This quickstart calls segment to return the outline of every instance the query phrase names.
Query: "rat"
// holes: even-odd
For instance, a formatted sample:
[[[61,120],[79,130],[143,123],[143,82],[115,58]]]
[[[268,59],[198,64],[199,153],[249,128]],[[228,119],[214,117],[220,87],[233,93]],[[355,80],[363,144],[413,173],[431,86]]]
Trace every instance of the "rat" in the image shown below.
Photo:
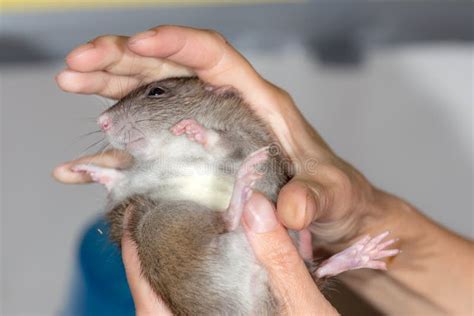
[[[291,177],[291,162],[286,158],[270,128],[256,115],[236,90],[231,87],[214,87],[195,77],[164,79],[139,87],[124,97],[99,116],[98,123],[113,147],[127,151],[133,156],[133,164],[125,169],[112,169],[89,164],[75,165],[72,170],[89,174],[94,181],[103,184],[108,191],[107,217],[110,224],[110,238],[119,245],[125,230],[136,244],[142,272],[156,294],[160,296],[175,315],[273,315],[280,312],[280,304],[271,291],[267,273],[255,258],[240,223],[244,206],[255,190],[264,194],[275,203],[279,192]],[[386,249],[397,239],[384,240],[389,233],[385,232],[373,238],[366,236],[348,248],[317,265],[311,256],[311,238],[307,238],[309,231],[289,232],[320,287],[324,279],[346,271],[361,268],[386,269],[385,263],[379,259],[396,255],[399,249]]]

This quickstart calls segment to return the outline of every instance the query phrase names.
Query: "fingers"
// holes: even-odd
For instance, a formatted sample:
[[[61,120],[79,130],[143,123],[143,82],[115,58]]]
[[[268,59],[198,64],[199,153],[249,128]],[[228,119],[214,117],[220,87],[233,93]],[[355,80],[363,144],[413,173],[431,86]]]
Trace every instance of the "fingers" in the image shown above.
[[[327,301],[318,289],[287,232],[281,224],[277,221],[272,204],[262,194],[254,193],[245,207],[243,218],[243,225],[249,241],[258,260],[268,272],[272,289],[288,315],[313,315],[317,314],[326,315],[337,314],[333,307]]]
[[[191,71],[183,67],[159,58],[151,58],[138,55],[131,51],[127,45],[129,38],[124,36],[117,36],[110,35],[99,37],[87,44],[80,46],[72,51],[66,58],[66,63],[70,69],[80,72],[105,71],[115,75],[122,75],[127,76],[148,74],[153,77],[153,74],[158,77],[159,70],[163,68],[169,67],[183,75],[183,72],[189,75]]]
[[[115,68],[118,74],[123,74],[123,70],[119,71],[123,68],[123,63],[129,58],[133,58],[133,54],[127,51],[126,47],[127,37],[121,36],[102,36],[76,48],[69,53],[65,60],[66,64],[73,70],[83,72],[100,71]],[[136,73],[132,68],[133,72],[132,75]],[[131,69],[128,69],[129,73]]]
[[[136,314],[137,316],[172,315],[171,311],[167,307],[153,291],[149,284],[141,275],[140,264],[136,247],[134,243],[125,232],[122,241],[122,256],[126,272],[128,283],[131,291],[135,306]]]
[[[143,79],[118,75],[114,75],[104,71],[96,71],[84,73],[70,70],[64,70],[56,76],[56,80],[61,89],[68,92],[83,94],[98,94],[104,97],[115,99],[121,98],[139,85],[150,82],[150,78]]]
[[[70,71],[78,73],[98,73],[105,72],[114,76],[134,77],[142,82],[148,82],[172,76],[188,76],[196,73],[204,80],[217,86],[232,85],[246,95],[261,94],[257,86],[273,87],[258,75],[246,59],[227,43],[225,39],[216,32],[176,26],[161,26],[149,31],[135,35],[130,40],[123,36],[101,36],[86,44],[80,46],[75,49],[67,56],[66,61]],[[124,88],[119,94],[114,93],[117,88],[108,87],[104,91],[104,85],[90,85],[87,90],[82,90],[80,86],[75,86],[70,82],[64,82],[65,77],[59,75],[57,79],[59,87],[67,91],[83,93],[94,93],[109,97],[118,97],[124,94]],[[117,78],[124,85],[123,78]]]
[[[129,50],[127,46],[128,37],[110,35],[99,37],[89,43],[80,46],[73,50],[66,58],[66,63],[69,69],[62,72],[56,78],[58,85],[64,90],[70,92],[89,94],[97,94],[108,97],[119,98],[138,86],[139,85],[171,76],[188,76],[192,74],[191,70],[164,59],[144,57],[136,54]]]
[[[260,86],[265,83],[246,59],[235,50],[222,36],[215,32],[206,30],[195,29],[187,27],[171,26],[159,26],[149,31],[137,34],[130,38],[128,45],[131,51],[143,56],[159,58],[164,58],[186,67],[193,69],[200,78],[214,85],[219,86],[229,85],[234,87],[245,95],[259,89],[255,86]]]
[[[123,151],[117,150],[111,150],[100,154],[85,156],[73,161],[67,162],[56,167],[53,171],[53,177],[60,182],[68,184],[76,184],[93,182],[88,174],[80,172],[73,172],[72,167],[78,164],[93,164],[104,167],[113,168],[123,168],[130,164],[132,160],[130,155]]]
[[[314,183],[305,182],[295,177],[287,184],[282,188],[278,196],[277,207],[278,216],[283,225],[294,230],[301,230],[307,227],[315,220],[328,213],[329,208],[327,196],[323,189],[323,187]]]

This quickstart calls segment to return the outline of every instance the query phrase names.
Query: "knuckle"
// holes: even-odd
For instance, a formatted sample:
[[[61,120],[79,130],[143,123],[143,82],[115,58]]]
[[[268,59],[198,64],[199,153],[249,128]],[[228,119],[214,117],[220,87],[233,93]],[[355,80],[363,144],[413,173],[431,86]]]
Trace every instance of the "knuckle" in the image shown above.
[[[91,40],[90,42],[95,44],[99,44],[104,42],[109,41],[110,37],[114,36],[112,35],[100,35],[102,36],[98,36]]]
[[[287,101],[288,102],[293,102],[293,99],[289,92],[277,86],[275,86],[276,90],[281,97],[283,99]]]
[[[330,166],[328,171],[330,171],[328,173],[330,177],[333,181],[336,184],[340,187],[349,187],[351,184],[350,178],[348,174],[343,170],[340,168],[336,166]]]
[[[181,27],[171,24],[163,24],[150,28],[150,30],[160,31],[164,31],[171,30],[171,31],[180,29]]]
[[[277,100],[282,103],[285,104],[294,104],[294,101],[290,93],[278,86],[266,80],[265,79],[266,84],[271,88],[275,95]]]
[[[210,29],[207,29],[203,31],[206,32],[210,37],[219,42],[227,44],[228,42],[226,38],[220,33],[214,30]]]
[[[102,35],[97,37],[90,41],[89,42],[94,44],[97,45],[102,45],[116,42],[123,38],[122,36],[114,35],[106,34],[108,35]]]
[[[335,207],[334,203],[335,203],[344,209],[350,208],[353,203],[356,202],[357,188],[354,184],[351,175],[351,171],[347,170],[343,167],[333,164],[329,164],[322,167],[326,178],[329,182],[329,186],[325,188],[324,192],[324,196],[327,200],[327,204]]]

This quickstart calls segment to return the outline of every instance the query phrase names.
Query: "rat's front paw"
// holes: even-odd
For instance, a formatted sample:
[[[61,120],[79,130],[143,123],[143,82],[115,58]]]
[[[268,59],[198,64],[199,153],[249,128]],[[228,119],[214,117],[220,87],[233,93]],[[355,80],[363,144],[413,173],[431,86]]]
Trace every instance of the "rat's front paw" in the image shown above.
[[[201,145],[206,149],[209,149],[217,143],[219,139],[219,135],[214,131],[206,128],[193,119],[186,119],[179,122],[170,129],[170,130],[175,136],[179,136],[185,134],[189,140],[193,141]]]
[[[79,164],[72,167],[71,170],[74,172],[80,172],[87,173],[91,177],[93,181],[104,185],[109,192],[116,184],[116,183],[123,179],[123,175],[119,170],[109,168],[105,168],[90,164]]]

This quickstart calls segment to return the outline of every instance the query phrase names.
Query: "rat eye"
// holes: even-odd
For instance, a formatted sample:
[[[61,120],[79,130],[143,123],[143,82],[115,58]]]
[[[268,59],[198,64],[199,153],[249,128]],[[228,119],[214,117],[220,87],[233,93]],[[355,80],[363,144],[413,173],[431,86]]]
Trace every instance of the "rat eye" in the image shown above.
[[[148,97],[157,97],[165,93],[165,91],[161,88],[157,87],[153,87],[155,88],[150,89],[148,93]]]

